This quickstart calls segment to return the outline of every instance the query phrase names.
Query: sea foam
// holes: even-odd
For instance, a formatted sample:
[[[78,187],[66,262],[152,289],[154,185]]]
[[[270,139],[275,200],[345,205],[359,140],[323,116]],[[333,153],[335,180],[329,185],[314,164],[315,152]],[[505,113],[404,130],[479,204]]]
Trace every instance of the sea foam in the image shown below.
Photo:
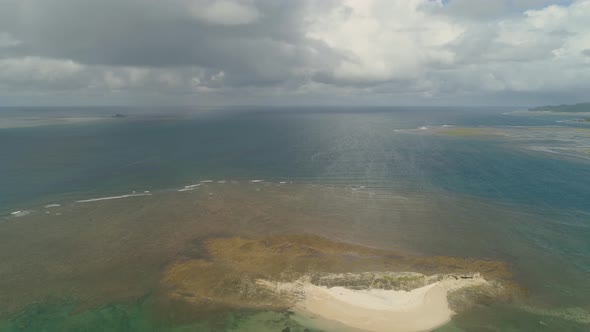
[[[19,210],[11,213],[12,216],[17,217],[22,217],[27,215],[31,213],[31,211],[25,210]]]
[[[129,194],[117,196],[113,196],[96,198],[75,201],[78,203],[83,203],[100,201],[111,200],[126,198],[132,197],[147,196],[151,196],[151,193],[131,193],[133,194]]]
[[[178,190],[178,192],[180,192],[191,191],[200,186],[201,186],[201,183],[197,184],[191,185],[188,185],[183,188]]]

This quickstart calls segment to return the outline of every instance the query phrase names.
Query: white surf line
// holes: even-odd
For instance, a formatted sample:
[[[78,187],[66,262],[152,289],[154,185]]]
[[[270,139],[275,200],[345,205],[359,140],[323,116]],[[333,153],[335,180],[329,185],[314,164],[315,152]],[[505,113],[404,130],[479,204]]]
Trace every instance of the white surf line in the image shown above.
[[[177,190],[179,192],[191,191],[198,187],[202,185],[202,183],[198,183],[200,184],[188,185],[181,189]]]
[[[10,215],[14,217],[22,217],[27,215],[31,213],[33,211],[27,210],[19,210],[17,211],[11,212]]]
[[[81,200],[75,201],[78,203],[83,203],[101,201],[119,199],[133,197],[147,196],[151,196],[151,193],[136,193],[132,194],[129,194],[117,196],[104,197]]]
[[[249,182],[254,183],[259,183],[264,181],[265,180],[261,180],[257,179],[258,180],[252,180]]]
[[[211,183],[215,181],[212,180],[203,180],[199,182],[203,183]]]
[[[61,207],[61,204],[49,204],[44,207],[46,208],[52,208]]]

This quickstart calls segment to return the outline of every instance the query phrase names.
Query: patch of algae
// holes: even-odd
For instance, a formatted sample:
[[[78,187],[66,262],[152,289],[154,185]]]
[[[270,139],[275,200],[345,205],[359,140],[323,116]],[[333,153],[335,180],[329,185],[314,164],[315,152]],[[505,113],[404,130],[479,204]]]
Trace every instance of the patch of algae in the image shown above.
[[[202,260],[190,260],[185,262],[179,262],[173,265],[167,270],[163,281],[164,285],[174,286],[172,292],[172,297],[186,300],[197,303],[210,305],[223,304],[232,306],[260,308],[280,306],[281,304],[270,291],[261,288],[256,285],[255,275],[246,273],[222,264],[218,264]]]
[[[447,274],[465,276],[473,272],[480,272],[485,279],[494,281],[503,290],[502,295],[520,293],[518,287],[510,282],[510,273],[503,262],[439,256],[435,257],[415,256],[333,241],[313,235],[276,235],[256,238],[234,237],[204,239],[203,245],[207,252],[207,258],[181,260],[173,263],[166,270],[162,279],[162,285],[170,297],[200,305],[217,305],[242,308],[285,309],[292,305],[293,297],[261,286],[256,281],[262,279],[271,282],[295,282],[308,275],[312,283],[325,286],[344,286],[354,289],[373,288],[410,290],[437,281],[438,275]],[[500,296],[499,287],[481,291],[471,290],[483,299]],[[451,304],[459,308],[466,306],[467,298],[478,298],[459,292]]]
[[[501,132],[495,131],[490,130],[485,128],[461,127],[457,127],[443,130],[437,132],[437,134],[451,136],[465,137],[480,136],[506,136],[506,134]]]

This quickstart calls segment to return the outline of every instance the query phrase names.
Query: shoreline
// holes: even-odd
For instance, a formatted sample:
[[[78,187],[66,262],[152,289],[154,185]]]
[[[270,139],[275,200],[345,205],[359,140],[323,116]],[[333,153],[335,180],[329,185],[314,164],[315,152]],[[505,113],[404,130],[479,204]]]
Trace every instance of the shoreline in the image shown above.
[[[273,284],[259,279],[258,284],[266,287],[273,288],[279,295],[287,297],[295,297],[295,304],[289,309],[295,314],[293,318],[301,324],[315,328],[329,330],[379,332],[415,332],[430,331],[448,323],[455,314],[448,299],[450,293],[462,289],[481,286],[490,286],[492,285],[478,274],[468,276],[458,276],[450,275],[429,277],[436,279],[442,279],[426,285],[408,290],[380,289],[381,288],[353,289],[341,286],[330,287],[313,284],[309,279],[290,283]]]

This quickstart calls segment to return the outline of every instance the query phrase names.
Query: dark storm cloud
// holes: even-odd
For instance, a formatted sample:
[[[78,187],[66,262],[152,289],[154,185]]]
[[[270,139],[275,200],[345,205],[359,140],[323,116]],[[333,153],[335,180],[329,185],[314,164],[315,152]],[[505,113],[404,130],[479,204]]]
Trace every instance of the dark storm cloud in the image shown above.
[[[51,0],[37,1],[23,0],[18,2],[6,1],[7,10],[2,11],[0,21],[5,22],[0,27],[22,43],[18,46],[3,52],[5,56],[30,55],[61,59],[70,59],[82,64],[112,66],[157,67],[197,66],[224,72],[227,84],[277,84],[297,74],[296,69],[315,61],[324,61],[326,53],[319,49],[326,47],[320,43],[308,40],[302,33],[305,1],[258,1],[247,4],[258,13],[257,17],[247,24],[218,23],[201,20],[190,13],[191,1],[96,0]]]

